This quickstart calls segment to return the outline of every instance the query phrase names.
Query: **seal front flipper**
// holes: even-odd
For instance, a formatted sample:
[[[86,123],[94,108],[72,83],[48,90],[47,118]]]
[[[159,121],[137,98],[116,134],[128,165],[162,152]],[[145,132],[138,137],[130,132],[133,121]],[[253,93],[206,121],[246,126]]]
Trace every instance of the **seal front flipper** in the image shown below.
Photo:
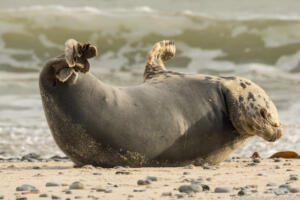
[[[175,41],[165,40],[163,41],[157,42],[149,52],[148,52],[146,60],[146,67],[144,73],[144,81],[145,81],[152,78],[160,72],[165,71],[166,71],[165,65],[164,65],[166,62],[174,57],[176,52],[176,48],[174,42]]]

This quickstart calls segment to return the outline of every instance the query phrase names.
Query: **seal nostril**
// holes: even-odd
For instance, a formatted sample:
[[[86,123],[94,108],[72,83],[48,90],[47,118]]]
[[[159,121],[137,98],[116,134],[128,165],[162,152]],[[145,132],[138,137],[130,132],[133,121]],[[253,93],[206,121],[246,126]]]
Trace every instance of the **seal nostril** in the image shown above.
[[[265,119],[267,119],[267,110],[264,108],[263,107],[260,111],[261,116]]]

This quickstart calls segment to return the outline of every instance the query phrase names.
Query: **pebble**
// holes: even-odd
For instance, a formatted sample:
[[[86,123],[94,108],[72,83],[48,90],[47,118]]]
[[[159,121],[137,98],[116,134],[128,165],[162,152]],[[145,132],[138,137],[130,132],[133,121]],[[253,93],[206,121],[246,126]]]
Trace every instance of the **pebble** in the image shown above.
[[[203,190],[201,186],[200,188],[200,186],[195,184],[190,184],[192,185],[183,185],[178,188],[179,191],[183,193],[190,193],[195,192],[193,193],[201,192]]]
[[[246,189],[242,189],[238,192],[238,196],[246,196],[251,195],[252,192]]]
[[[196,167],[192,164],[185,166],[184,169],[192,169]]]
[[[95,173],[92,174],[94,175],[102,175],[102,173],[95,172]]]
[[[275,161],[273,162],[281,162],[281,159],[277,158],[273,160]]]
[[[30,153],[25,155],[21,158],[22,161],[26,160],[31,162],[37,160],[42,160],[42,158],[40,157],[41,156],[35,153]]]
[[[282,195],[288,193],[289,192],[287,188],[275,188],[274,190],[273,188],[273,193],[278,196],[278,195]]]
[[[226,187],[216,187],[214,191],[216,193],[227,193],[231,192],[231,189]]]
[[[127,171],[118,171],[114,174],[128,175],[131,173]]]
[[[157,177],[153,176],[147,176],[147,178],[146,179],[150,181],[154,182],[158,180]]]
[[[190,172],[183,172],[183,175],[190,175],[192,173]]]
[[[17,197],[16,200],[27,200],[27,197]]]
[[[137,184],[140,185],[147,185],[151,184],[151,181],[147,180],[141,180],[141,179],[137,181]]]
[[[290,180],[298,180],[298,177],[294,175],[291,175],[289,179]]]
[[[277,165],[276,164],[275,169],[280,169],[280,167],[281,166]]]
[[[52,182],[48,182],[47,184],[46,182],[46,187],[56,187],[60,186],[60,184]]]
[[[40,194],[39,197],[44,198],[44,197],[48,197],[48,194],[42,193],[44,194]]]
[[[60,196],[53,195],[52,194],[51,199],[57,200],[62,198],[58,197]]]
[[[202,190],[205,191],[209,191],[210,189],[211,188],[207,185],[203,184],[200,186],[202,186]]]
[[[4,199],[4,196],[2,195],[0,195],[0,200]]]
[[[71,194],[73,193],[69,190],[67,190],[66,189],[65,194]]]
[[[147,190],[143,189],[134,189],[133,192],[145,192]]]
[[[110,189],[109,190],[105,190],[104,193],[112,193],[114,191]]]
[[[275,183],[269,183],[265,186],[270,187],[274,187],[278,185]]]
[[[82,197],[80,196],[76,196],[73,198],[78,199],[82,199]]]
[[[254,158],[252,161],[255,163],[260,163],[261,162],[259,158]]]
[[[172,196],[172,193],[170,192],[165,192],[160,195],[162,196]]]
[[[291,187],[290,189],[289,187],[289,192],[294,193],[300,193],[300,187]]]
[[[39,190],[35,187],[31,185],[27,184],[23,184],[23,185],[16,188],[16,191],[37,191]]]
[[[213,178],[209,177],[205,179],[208,181],[211,181],[212,179]]]
[[[84,185],[80,182],[76,181],[77,182],[73,182],[70,186],[69,189],[84,189]]]
[[[175,195],[178,199],[183,198],[186,196],[184,194],[177,194]]]
[[[96,192],[103,192],[107,190],[105,188],[101,186],[97,186],[97,187],[92,189],[96,190]]]

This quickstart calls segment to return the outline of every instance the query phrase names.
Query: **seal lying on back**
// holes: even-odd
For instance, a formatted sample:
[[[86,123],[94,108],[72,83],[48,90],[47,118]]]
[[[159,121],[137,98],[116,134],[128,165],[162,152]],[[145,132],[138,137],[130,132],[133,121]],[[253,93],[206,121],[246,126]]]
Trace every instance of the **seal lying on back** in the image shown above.
[[[40,75],[40,88],[44,109],[49,126],[56,142],[61,149],[73,162],[79,166],[90,164],[97,166],[110,167],[118,165],[137,167],[142,166],[177,166],[189,164],[216,163],[223,161],[229,154],[245,142],[247,138],[256,135],[261,137],[268,141],[274,141],[280,138],[283,132],[278,116],[276,108],[273,103],[263,90],[251,81],[237,77],[218,77],[199,74],[191,75],[169,71],[165,68],[164,63],[175,55],[175,47],[173,42],[169,41],[158,42],[148,54],[144,76],[145,82],[139,85],[130,87],[119,87],[111,86],[102,82],[89,73],[89,63],[87,59],[97,55],[97,48],[89,43],[83,44],[71,39],[65,43],[65,55],[50,60],[43,69]]]

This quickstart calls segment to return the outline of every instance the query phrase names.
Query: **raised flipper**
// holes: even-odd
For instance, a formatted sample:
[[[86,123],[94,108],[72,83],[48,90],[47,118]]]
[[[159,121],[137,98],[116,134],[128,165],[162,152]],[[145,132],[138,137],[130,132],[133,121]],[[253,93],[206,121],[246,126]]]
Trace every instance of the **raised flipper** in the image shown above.
[[[75,74],[77,78],[77,72],[88,73],[90,68],[90,65],[87,59],[91,58],[97,55],[97,48],[89,43],[86,43],[82,44],[73,39],[70,39],[65,42],[64,58],[59,59],[52,65],[55,70],[56,77],[59,81],[63,82],[67,81],[73,74]]]
[[[249,80],[242,78],[237,77],[229,80],[224,81],[224,93],[230,117],[232,123],[237,130],[241,134],[255,135],[259,136],[268,141],[275,141],[280,138],[283,134],[283,128],[281,124],[279,119],[277,110],[274,104],[270,98],[265,92],[264,90],[254,83]]]
[[[157,42],[149,52],[148,51],[146,62],[146,67],[144,73],[144,81],[153,77],[153,75],[157,74],[157,73],[162,71],[166,71],[165,65],[164,65],[166,62],[174,57],[176,52],[176,48],[174,42],[174,41],[165,40],[163,41]]]

